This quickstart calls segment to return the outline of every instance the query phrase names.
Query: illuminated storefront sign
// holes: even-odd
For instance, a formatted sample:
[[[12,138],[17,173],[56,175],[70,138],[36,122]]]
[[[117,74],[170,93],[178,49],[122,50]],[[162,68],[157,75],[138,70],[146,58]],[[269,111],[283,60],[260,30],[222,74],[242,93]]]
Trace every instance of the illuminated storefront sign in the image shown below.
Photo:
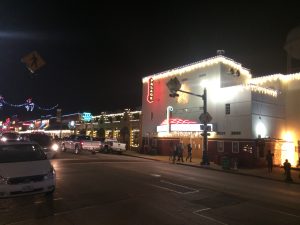
[[[199,132],[203,131],[204,124],[171,124],[170,129],[171,132],[175,131],[190,132]],[[167,125],[159,125],[161,126],[157,126],[157,132],[168,132],[169,130],[169,126]],[[213,124],[207,124],[207,130],[209,131],[213,131]]]
[[[153,78],[150,78],[148,84],[148,91],[147,100],[149,103],[153,103],[154,101],[154,82]]]
[[[85,122],[90,122],[92,119],[92,114],[87,112],[83,112],[85,113],[82,113],[82,120]]]

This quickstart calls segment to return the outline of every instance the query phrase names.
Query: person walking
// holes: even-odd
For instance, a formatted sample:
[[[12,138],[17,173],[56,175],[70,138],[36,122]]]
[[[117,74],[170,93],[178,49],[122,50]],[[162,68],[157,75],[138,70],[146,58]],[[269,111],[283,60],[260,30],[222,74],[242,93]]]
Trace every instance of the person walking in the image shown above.
[[[175,163],[176,159],[176,158],[178,155],[178,144],[174,144],[173,151],[173,163]]]
[[[178,157],[177,161],[179,161],[184,162],[183,157],[183,152],[184,148],[183,150],[183,145],[184,144],[180,143],[178,145]]]
[[[192,149],[191,144],[188,144],[187,147],[187,154],[188,154],[186,158],[186,162],[189,158],[191,163],[192,161]]]
[[[268,150],[268,152],[266,156],[267,165],[268,169],[268,173],[271,173],[273,168],[273,160],[274,154],[270,152],[272,151]]]
[[[293,182],[292,178],[291,177],[291,165],[288,161],[288,159],[286,159],[284,164],[283,167],[284,165],[285,177],[286,175],[285,181],[288,182]]]

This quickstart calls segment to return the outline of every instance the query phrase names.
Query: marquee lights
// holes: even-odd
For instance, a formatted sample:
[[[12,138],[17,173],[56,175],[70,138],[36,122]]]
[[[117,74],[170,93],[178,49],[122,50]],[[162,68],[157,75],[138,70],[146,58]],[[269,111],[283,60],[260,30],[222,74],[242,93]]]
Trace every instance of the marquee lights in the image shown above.
[[[153,103],[154,99],[154,81],[152,77],[150,79],[149,77],[148,86],[148,91],[147,100],[149,103]]]
[[[170,128],[170,132],[198,132],[203,131],[203,124],[171,124]],[[157,132],[168,132],[168,125],[159,125],[161,126],[157,126]],[[211,124],[207,124],[207,126],[209,131],[213,131],[213,125]]]
[[[197,122],[189,120],[186,120],[178,118],[170,118],[168,123],[168,119],[165,119],[161,124],[161,125],[174,124],[196,124]]]

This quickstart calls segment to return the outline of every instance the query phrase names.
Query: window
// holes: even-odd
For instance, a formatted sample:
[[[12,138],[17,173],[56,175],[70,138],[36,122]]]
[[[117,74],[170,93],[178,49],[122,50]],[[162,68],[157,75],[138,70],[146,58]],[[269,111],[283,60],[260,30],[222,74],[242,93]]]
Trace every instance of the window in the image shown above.
[[[152,111],[150,116],[151,122],[153,119],[153,115],[154,117],[153,113]]]
[[[232,153],[239,153],[239,142],[232,142]]]
[[[225,114],[228,115],[230,114],[230,104],[225,104]]]
[[[217,151],[220,152],[224,152],[224,141],[218,141],[217,144]]]
[[[231,135],[241,135],[241,132],[239,131],[233,131],[232,130]]]

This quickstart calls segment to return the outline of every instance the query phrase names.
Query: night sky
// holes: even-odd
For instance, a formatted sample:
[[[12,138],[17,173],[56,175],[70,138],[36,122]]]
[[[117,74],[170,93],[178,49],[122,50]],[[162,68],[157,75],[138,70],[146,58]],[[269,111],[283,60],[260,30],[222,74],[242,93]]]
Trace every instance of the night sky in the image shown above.
[[[255,4],[251,1],[229,3],[213,1],[209,4],[202,0],[197,4],[185,1],[164,3],[147,2],[120,4],[95,3],[95,1],[0,1],[0,93],[6,101],[15,104],[23,103],[30,96],[37,105],[49,107],[59,104],[64,113],[89,111],[96,114],[102,111],[115,111],[121,109],[139,107],[142,103],[142,77],[215,56],[218,49],[225,49],[225,56],[240,62],[245,67],[250,69],[255,76],[286,72],[286,54],[283,48],[288,32],[293,28],[300,25],[300,18],[297,7],[287,1],[269,1],[273,4],[260,3]],[[47,64],[32,76],[21,61],[22,57],[35,50],[44,58]],[[48,112],[42,111],[26,112],[25,108],[19,109],[4,107],[0,112],[0,119],[17,114],[19,118],[28,117],[34,118],[48,114],[55,114],[55,110]]]

